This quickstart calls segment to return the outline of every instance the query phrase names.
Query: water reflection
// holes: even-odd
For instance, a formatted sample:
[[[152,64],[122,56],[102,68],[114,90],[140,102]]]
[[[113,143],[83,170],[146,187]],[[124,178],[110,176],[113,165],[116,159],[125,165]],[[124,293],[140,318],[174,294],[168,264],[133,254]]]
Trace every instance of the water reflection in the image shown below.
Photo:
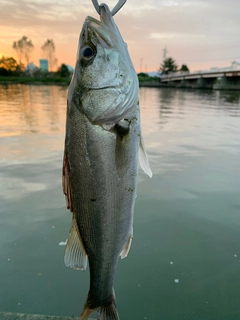
[[[165,124],[167,123],[169,118],[171,117],[168,115],[172,113],[173,104],[172,104],[174,97],[175,99],[176,91],[166,88],[163,90],[159,91],[159,102],[160,100],[159,107],[159,113],[160,119],[159,123],[162,129],[164,125]]]
[[[159,90],[160,102],[160,107],[163,108],[169,108],[171,106],[172,102],[175,97],[177,93],[177,90],[173,90],[170,88],[164,88],[163,90]]]
[[[0,136],[7,136],[22,135],[32,133],[62,131],[64,127],[60,119],[60,115],[65,107],[66,101],[67,87],[58,86],[14,85],[0,85],[0,117],[1,121]]]
[[[240,95],[239,91],[220,91],[219,94],[219,96],[222,101],[222,102],[230,104],[240,105]]]
[[[144,135],[151,160],[155,170],[155,174],[162,174],[163,172],[185,170],[191,161],[189,157],[205,157],[210,150],[227,150],[233,154],[239,153],[239,143],[237,136],[240,135],[240,126],[237,118],[240,114],[239,93],[207,90],[179,90],[163,88],[163,89],[156,91],[147,90],[143,91],[144,95],[144,99],[140,101],[142,109],[143,119],[142,123]],[[179,160],[179,154],[184,155],[184,159]],[[169,162],[169,155],[175,155],[171,159]],[[141,88],[140,93],[145,89]],[[145,100],[147,103],[147,108],[145,105]],[[159,162],[159,155],[161,159]],[[236,121],[232,118],[235,117]]]

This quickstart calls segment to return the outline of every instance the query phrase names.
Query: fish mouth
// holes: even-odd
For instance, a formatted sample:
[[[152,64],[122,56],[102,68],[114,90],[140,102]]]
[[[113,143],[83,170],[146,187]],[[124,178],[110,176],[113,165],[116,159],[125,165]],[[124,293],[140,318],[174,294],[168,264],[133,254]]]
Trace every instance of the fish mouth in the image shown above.
[[[123,56],[123,60],[130,61],[130,66],[134,69],[133,64],[132,66],[131,60],[124,41],[114,20],[111,12],[106,4],[103,4],[99,6],[100,8],[100,21],[92,17],[88,16],[85,21],[88,35],[88,39],[95,45],[100,44],[104,48],[113,49],[119,52]],[[122,4],[125,0],[121,0]]]
[[[88,40],[91,39],[91,41],[96,42],[95,37],[100,42],[103,47],[111,47],[109,48],[116,46],[118,41],[118,30],[114,21],[111,13],[108,6],[106,4],[102,4],[101,6],[100,4],[100,21],[90,16],[87,16],[87,17],[84,24],[85,24],[84,28],[87,35]]]
[[[119,91],[117,87],[115,86],[105,86],[101,87],[85,87],[86,89],[85,93],[86,91],[86,93],[91,91],[95,91],[108,90],[114,91],[118,92]]]
[[[105,87],[95,88],[89,88],[92,90],[98,90],[111,89],[116,89],[117,90],[115,86],[103,86]]]

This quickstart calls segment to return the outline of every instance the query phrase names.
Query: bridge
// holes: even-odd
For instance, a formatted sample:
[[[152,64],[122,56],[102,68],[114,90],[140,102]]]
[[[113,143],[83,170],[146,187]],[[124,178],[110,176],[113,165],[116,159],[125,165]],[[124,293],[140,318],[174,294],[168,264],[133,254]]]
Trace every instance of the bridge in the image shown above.
[[[226,68],[221,69],[215,68],[210,69],[212,70],[204,71],[197,71],[192,73],[186,72],[181,72],[172,73],[165,75],[160,75],[160,80],[161,84],[167,86],[171,87],[190,88],[198,88],[221,89],[231,89],[240,90],[240,69]]]

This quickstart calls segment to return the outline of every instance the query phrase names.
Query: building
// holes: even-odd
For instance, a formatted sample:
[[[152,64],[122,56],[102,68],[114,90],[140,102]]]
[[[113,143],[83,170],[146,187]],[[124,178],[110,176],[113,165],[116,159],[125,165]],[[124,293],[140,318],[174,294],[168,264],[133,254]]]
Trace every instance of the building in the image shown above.
[[[37,66],[33,63],[29,63],[25,68],[25,70],[28,74],[33,75],[35,71],[36,72],[38,70]]]
[[[40,70],[42,71],[46,71],[47,73],[48,69],[48,60],[44,59],[40,59],[39,62],[40,66]]]

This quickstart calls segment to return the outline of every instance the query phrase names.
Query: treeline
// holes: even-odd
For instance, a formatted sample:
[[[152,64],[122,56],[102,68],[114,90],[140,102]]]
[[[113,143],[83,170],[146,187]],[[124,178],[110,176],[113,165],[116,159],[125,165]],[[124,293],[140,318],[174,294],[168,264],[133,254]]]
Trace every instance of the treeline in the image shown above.
[[[28,65],[31,59],[31,55],[34,49],[34,46],[31,39],[30,40],[27,36],[23,36],[22,38],[17,41],[14,41],[12,47],[14,51],[15,51],[18,58],[18,64],[23,67]],[[47,39],[41,47],[41,57],[48,60],[49,67],[49,71],[53,71],[53,70],[57,65],[57,60],[55,46],[53,39]]]
[[[159,82],[159,77],[160,76],[172,73],[181,72],[189,72],[189,69],[187,65],[186,64],[182,64],[180,68],[179,67],[173,58],[169,57],[170,58],[165,58],[160,66],[159,71],[158,69],[159,75],[159,76],[153,76],[155,77],[153,77],[148,75],[148,73],[140,72],[138,75],[139,82],[152,82],[156,81]]]
[[[21,74],[24,68],[24,67],[21,63],[21,66],[14,58],[10,57],[6,57],[2,56],[2,57],[0,60],[0,75],[3,76],[17,76]]]
[[[16,54],[18,60],[12,57],[7,57],[3,56],[0,60],[0,76],[6,76],[10,77],[17,76],[30,76],[39,78],[60,77],[70,77],[71,73],[68,68],[66,64],[62,64],[58,69],[57,66],[57,60],[55,46],[53,39],[47,39],[41,47],[41,57],[48,60],[49,72],[43,71],[36,67],[30,66],[31,57],[34,47],[32,40],[25,36],[17,41],[13,41],[12,47]]]
[[[160,74],[166,74],[178,72],[189,72],[189,69],[187,65],[186,64],[182,64],[182,65],[179,69],[179,67],[175,61],[172,57],[169,57],[164,59],[159,69]]]
[[[6,57],[2,56],[0,60],[0,76],[5,77],[26,77],[32,76],[30,77],[40,78],[45,79],[43,78],[58,77],[69,78],[72,74],[69,70],[67,66],[68,65],[62,64],[55,72],[51,72],[43,71],[38,68],[37,67],[32,70],[26,69],[23,63],[19,63],[12,57]]]

